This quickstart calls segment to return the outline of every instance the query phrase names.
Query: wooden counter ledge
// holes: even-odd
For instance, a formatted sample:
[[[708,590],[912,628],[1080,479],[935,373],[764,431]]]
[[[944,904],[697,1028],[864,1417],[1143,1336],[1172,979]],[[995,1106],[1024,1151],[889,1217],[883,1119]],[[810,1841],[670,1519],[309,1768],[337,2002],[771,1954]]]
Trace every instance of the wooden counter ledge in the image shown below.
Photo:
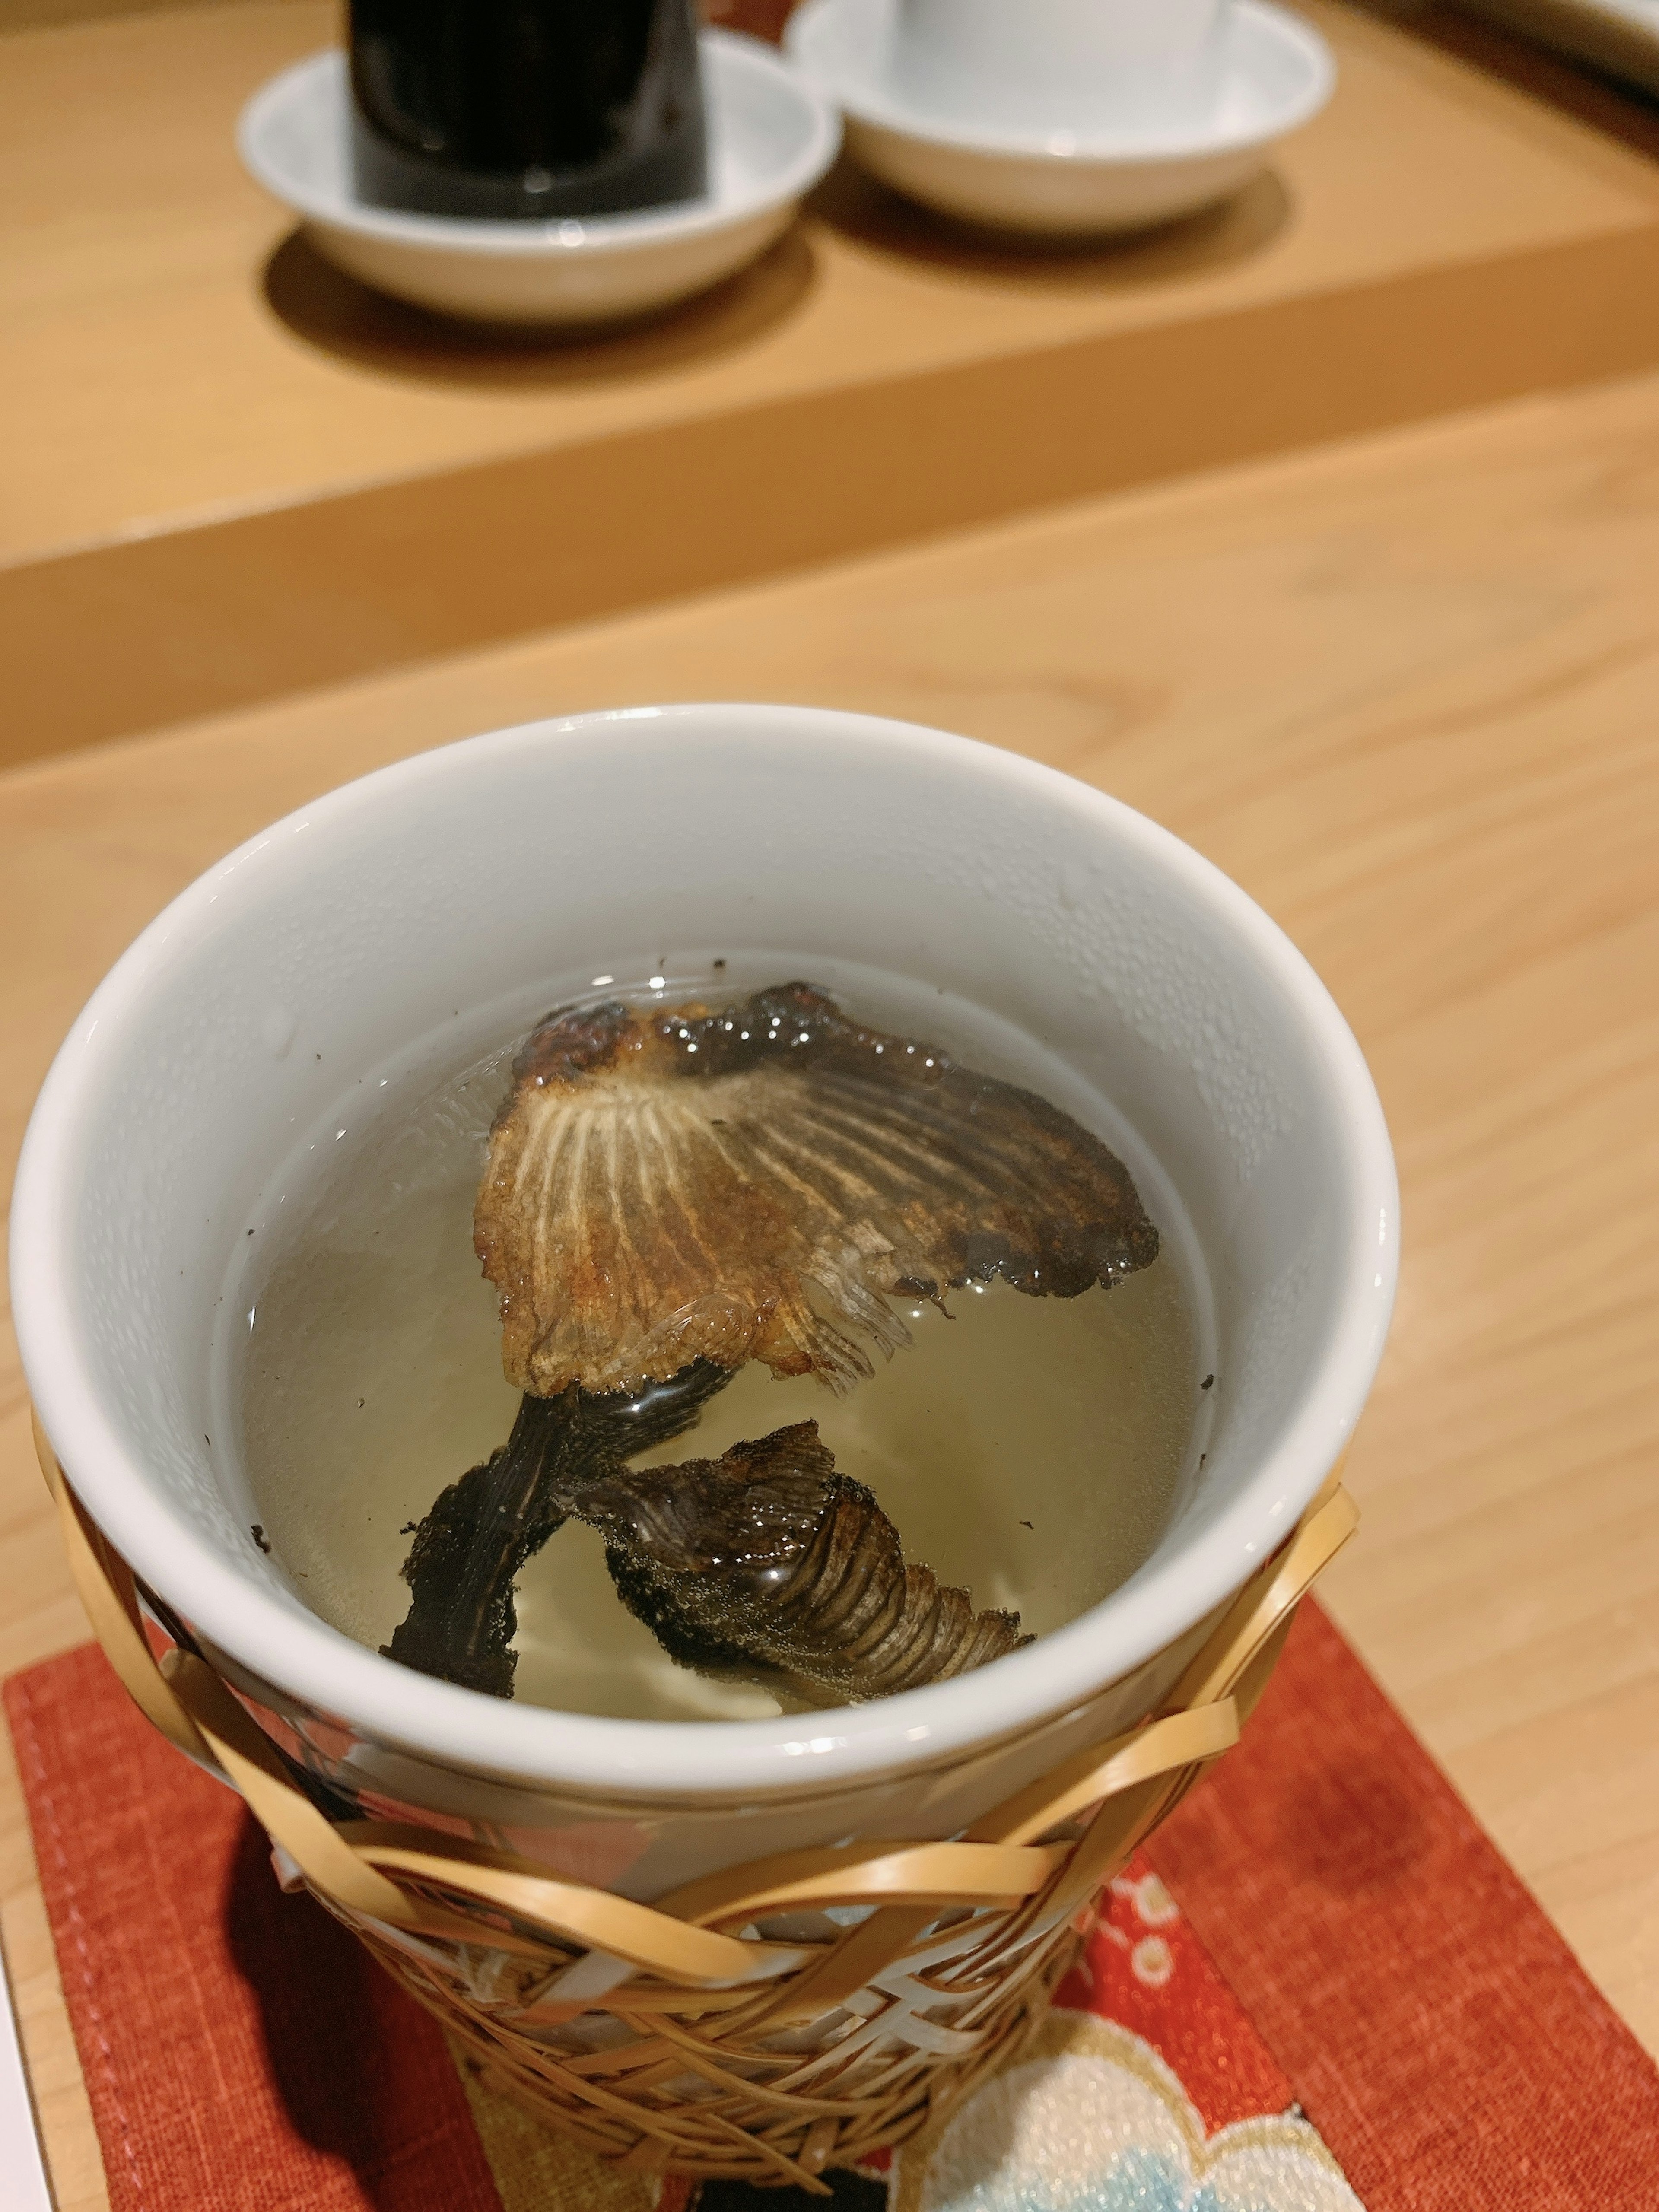
[[[240,102],[278,67],[332,36],[333,12],[313,0],[266,0],[94,21],[0,39],[0,247],[12,303],[0,331],[0,382],[27,434],[10,452],[0,544],[0,626],[12,641],[0,759],[15,760],[1074,498],[1659,361],[1659,173],[1641,151],[1377,19],[1312,0],[1342,71],[1334,105],[1234,206],[1139,241],[1075,253],[1001,249],[950,230],[843,169],[817,197],[808,220],[750,273],[655,326],[580,343],[531,344],[459,331],[376,298],[326,268],[238,167],[230,137]]]

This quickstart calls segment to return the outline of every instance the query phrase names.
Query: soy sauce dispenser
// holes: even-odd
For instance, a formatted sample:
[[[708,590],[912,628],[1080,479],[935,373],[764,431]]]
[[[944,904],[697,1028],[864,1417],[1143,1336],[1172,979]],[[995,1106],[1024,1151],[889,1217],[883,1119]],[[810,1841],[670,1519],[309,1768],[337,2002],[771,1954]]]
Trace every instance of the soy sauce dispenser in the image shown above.
[[[391,208],[474,219],[547,221],[665,204],[697,198],[705,188],[706,135],[693,0],[349,0],[355,180],[362,199]]]

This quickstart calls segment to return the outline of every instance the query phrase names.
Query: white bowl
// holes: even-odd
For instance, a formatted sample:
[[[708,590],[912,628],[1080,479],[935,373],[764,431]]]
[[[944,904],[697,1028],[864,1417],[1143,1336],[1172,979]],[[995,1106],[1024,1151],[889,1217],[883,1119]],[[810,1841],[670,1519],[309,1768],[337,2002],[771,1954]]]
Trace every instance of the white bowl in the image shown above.
[[[877,176],[914,198],[970,221],[1033,234],[1086,235],[1136,229],[1189,214],[1236,191],[1261,169],[1273,144],[1316,114],[1329,99],[1336,75],[1328,46],[1310,27],[1266,0],[1232,0],[1217,106],[1206,124],[1120,133],[1021,130],[975,116],[947,120],[908,100],[889,72],[898,0],[807,0],[787,25],[785,49],[799,67],[843,112],[849,150]]]
[[[45,1429],[82,1501],[140,1577],[185,1621],[276,1736],[334,1788],[520,1837],[614,1820],[629,1894],[650,1897],[707,1868],[858,1834],[950,1835],[1075,1752],[1134,1723],[1165,1694],[1214,1613],[1286,1537],[1349,1439],[1380,1353],[1395,1290],[1397,1190],[1382,1110],[1356,1042],[1307,962],[1245,894],[1174,836],[1105,795],[1021,757],[915,726],[811,708],[696,705],[545,721],[422,754],[339,790],[263,832],[182,893],[117,963],[76,1024],[40,1092],[19,1167],[10,1231],[13,1307],[29,1386]],[[467,1009],[507,1003],[527,1028],[561,988],[665,955],[682,974],[717,955],[764,957],[834,986],[843,963],[866,963],[957,994],[1034,1039],[1150,1144],[1168,1196],[1160,1223],[1200,1250],[1213,1300],[1212,1424],[1156,1548],[1127,1582],[1079,1620],[972,1674],[854,1708],[742,1723],[617,1722],[502,1703],[404,1668],[326,1626],[255,1541],[236,1443],[211,1413],[210,1339],[251,1211],[274,1170],[365,1073]]]
[[[307,234],[322,254],[368,284],[420,306],[471,319],[518,325],[591,325],[659,309],[707,289],[757,257],[791,222],[799,201],[835,161],[841,129],[833,107],[761,41],[710,29],[700,37],[708,116],[709,190],[704,198],[659,209],[548,222],[447,218],[368,205],[356,196],[350,149],[350,95],[345,55],[331,49],[298,63],[266,84],[246,105],[238,126],[238,151],[254,179],[303,218]]]

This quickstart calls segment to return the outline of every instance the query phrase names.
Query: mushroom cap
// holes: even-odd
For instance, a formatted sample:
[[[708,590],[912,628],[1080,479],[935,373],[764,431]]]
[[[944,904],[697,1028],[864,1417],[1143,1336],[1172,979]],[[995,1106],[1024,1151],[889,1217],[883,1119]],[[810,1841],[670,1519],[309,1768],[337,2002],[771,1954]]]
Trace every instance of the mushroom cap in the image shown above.
[[[719,1460],[611,1473],[586,1488],[575,1509],[605,1535],[611,1575],[623,1601],[679,1663],[705,1670],[776,1668],[834,1701],[860,1702],[963,1673],[1026,1644],[1018,1614],[995,1608],[976,1613],[968,1591],[942,1583],[927,1565],[905,1563],[897,1531],[869,1489],[840,1474],[811,1420],[732,1447]]]
[[[617,1001],[552,1013],[533,1030],[514,1063],[513,1091],[495,1123],[475,1214],[475,1249],[501,1296],[505,1374],[522,1391],[550,1397],[574,1382],[592,1392],[636,1390],[702,1358],[730,1370],[757,1358],[784,1376],[813,1373],[842,1389],[872,1372],[872,1347],[889,1352],[908,1337],[889,1298],[939,1298],[946,1289],[999,1275],[1028,1295],[1072,1296],[1149,1264],[1159,1244],[1124,1164],[1079,1123],[1035,1094],[965,1068],[940,1049],[850,1022],[823,992],[797,981],[719,1007],[635,1008]]]

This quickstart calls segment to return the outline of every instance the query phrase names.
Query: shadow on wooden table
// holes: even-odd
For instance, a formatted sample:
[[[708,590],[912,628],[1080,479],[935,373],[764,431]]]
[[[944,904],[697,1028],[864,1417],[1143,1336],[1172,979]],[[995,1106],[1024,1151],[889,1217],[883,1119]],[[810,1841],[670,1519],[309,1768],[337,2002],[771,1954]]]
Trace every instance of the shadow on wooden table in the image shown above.
[[[1264,249],[1283,229],[1293,213],[1293,202],[1276,173],[1265,171],[1230,200],[1178,221],[1122,237],[1081,240],[1029,239],[960,222],[910,202],[844,160],[806,203],[811,215],[860,244],[890,254],[1051,292],[1110,292],[1192,278],[1238,262]]]
[[[427,2139],[454,2125],[460,2103],[459,2084],[438,2032],[349,1934],[310,1899],[283,1895],[273,1878],[268,1840],[250,1817],[244,1821],[221,1904],[227,1938],[239,1972],[257,2004],[264,2058],[261,2079],[246,2087],[256,2100],[275,2096],[295,2137],[327,2165],[339,2160],[351,2170],[365,2203],[389,2211],[409,2203],[405,2171],[421,2160]]]
[[[807,234],[798,226],[750,265],[711,291],[665,313],[600,330],[517,329],[453,320],[378,293],[327,263],[297,228],[276,248],[263,270],[262,289],[270,310],[301,340],[337,356],[396,375],[455,384],[557,386],[624,381],[738,349],[799,311],[817,280],[817,262]]]

